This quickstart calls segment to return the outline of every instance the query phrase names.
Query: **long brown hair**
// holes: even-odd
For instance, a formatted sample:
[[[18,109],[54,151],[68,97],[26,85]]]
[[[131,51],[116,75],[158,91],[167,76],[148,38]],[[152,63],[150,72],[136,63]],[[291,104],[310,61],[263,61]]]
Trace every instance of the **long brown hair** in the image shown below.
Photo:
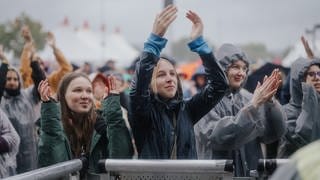
[[[90,150],[90,145],[96,119],[96,115],[94,107],[94,104],[92,104],[92,107],[88,113],[83,115],[83,119],[81,120],[75,118],[79,118],[79,114],[77,114],[70,109],[67,104],[66,99],[66,92],[71,82],[75,79],[81,77],[86,78],[91,84],[91,82],[87,75],[81,73],[77,73],[73,72],[64,76],[59,85],[57,95],[58,101],[60,101],[61,109],[61,115],[63,127],[66,134],[69,140],[71,148],[73,152],[75,157],[79,157],[84,150],[87,154]]]

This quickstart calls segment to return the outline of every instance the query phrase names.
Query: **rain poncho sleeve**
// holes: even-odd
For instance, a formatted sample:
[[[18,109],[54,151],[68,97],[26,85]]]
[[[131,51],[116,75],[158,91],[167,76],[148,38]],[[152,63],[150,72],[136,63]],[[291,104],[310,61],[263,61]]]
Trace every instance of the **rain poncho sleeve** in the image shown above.
[[[34,84],[31,76],[32,74],[32,67],[31,69],[30,64],[31,48],[28,46],[24,46],[20,59],[21,61],[20,68],[20,72],[22,79],[23,84],[23,88],[27,88]]]
[[[288,131],[285,136],[287,141],[294,149],[298,149],[304,146],[317,139],[319,139],[320,135],[320,125],[319,120],[320,114],[319,110],[317,110],[320,106],[319,100],[320,96],[312,86],[305,84],[307,83],[302,83],[302,87],[303,97],[301,106],[301,110],[300,115],[296,116],[292,113],[288,113],[288,127]],[[286,107],[287,113],[297,109],[289,105]]]
[[[285,133],[286,129],[286,125],[285,120],[286,122],[287,117],[283,108],[279,102],[273,98],[272,102],[266,102],[264,105],[264,109],[265,119],[264,124],[265,130],[263,135],[261,138],[263,143],[264,143],[268,144],[280,139]]]
[[[222,101],[205,116],[195,127],[195,131],[198,137],[199,145],[205,147],[201,148],[198,147],[199,153],[208,154],[212,153],[212,149],[219,150],[224,150],[237,149],[249,142],[260,137],[262,141],[268,143],[279,139],[285,131],[285,116],[279,103],[276,100],[272,103],[263,105],[256,108],[250,103],[248,99],[242,104],[247,104],[234,115],[225,115],[224,109],[228,109],[224,106],[232,106],[231,102],[226,100],[226,96]]]
[[[0,178],[3,178],[14,174],[9,174],[11,170],[11,173],[15,171],[16,166],[16,155],[18,152],[19,148],[20,138],[12,125],[10,121],[3,111],[0,108],[0,128],[1,138],[5,141],[8,146],[8,152],[1,152],[0,155]]]
[[[71,65],[65,57],[62,52],[62,51],[56,48],[54,48],[54,54],[59,65],[59,69],[51,73],[48,77],[48,83],[49,83],[51,88],[54,93],[57,91],[58,85],[60,81],[64,75],[70,72],[72,72],[73,69]]]

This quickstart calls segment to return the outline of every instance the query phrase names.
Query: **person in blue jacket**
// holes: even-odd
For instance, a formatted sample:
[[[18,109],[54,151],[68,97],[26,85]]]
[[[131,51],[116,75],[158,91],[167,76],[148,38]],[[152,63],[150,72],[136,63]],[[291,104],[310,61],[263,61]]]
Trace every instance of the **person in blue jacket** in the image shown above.
[[[188,45],[191,51],[198,53],[202,60],[208,80],[207,86],[191,98],[187,100],[183,100],[181,84],[172,60],[160,57],[161,50],[165,47],[167,40],[164,36],[170,24],[176,19],[178,9],[173,5],[168,5],[155,19],[152,32],[148,39],[144,45],[144,49],[136,68],[135,76],[132,82],[130,95],[131,101],[131,113],[130,117],[131,125],[136,142],[139,158],[146,159],[195,159],[197,158],[193,125],[198,121],[216,105],[220,101],[228,87],[227,79],[223,71],[216,61],[211,49],[204,40],[202,36],[203,30],[203,26],[201,18],[194,11],[188,11],[185,16],[192,22],[191,41]]]

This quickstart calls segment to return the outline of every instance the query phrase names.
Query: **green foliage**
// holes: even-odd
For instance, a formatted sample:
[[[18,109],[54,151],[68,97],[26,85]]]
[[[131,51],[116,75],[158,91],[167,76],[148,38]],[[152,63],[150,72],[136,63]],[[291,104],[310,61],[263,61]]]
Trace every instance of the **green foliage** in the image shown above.
[[[21,28],[25,25],[29,26],[29,28],[33,37],[36,47],[37,50],[41,50],[45,47],[45,42],[46,32],[43,31],[41,23],[35,21],[30,18],[30,17],[23,13],[13,21],[10,21],[3,24],[0,24],[0,44],[4,45],[4,50],[7,51],[13,50],[15,58],[19,58],[23,49],[24,41],[21,35]]]

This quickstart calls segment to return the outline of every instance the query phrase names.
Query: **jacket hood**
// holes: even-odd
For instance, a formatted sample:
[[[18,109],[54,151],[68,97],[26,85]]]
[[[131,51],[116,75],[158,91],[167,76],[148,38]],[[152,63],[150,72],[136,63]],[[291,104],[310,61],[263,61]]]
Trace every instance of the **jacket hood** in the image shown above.
[[[247,66],[249,69],[249,59],[245,53],[238,47],[232,44],[223,44],[218,50],[216,54],[216,56],[220,64],[224,70],[225,72],[229,66],[235,61],[238,60],[242,60]]]
[[[245,53],[238,47],[232,44],[223,44],[218,50],[216,54],[217,59],[225,72],[227,74],[228,67],[235,61],[240,60],[241,60],[246,64],[248,69],[249,69],[249,59]],[[243,87],[247,80],[248,75],[248,71],[245,73],[247,74],[246,77],[241,85],[241,87]]]
[[[290,92],[291,96],[290,103],[296,106],[300,107],[302,102],[303,95],[301,82],[304,82],[305,80],[305,73],[311,65],[320,65],[320,59],[314,59],[310,60],[305,58],[298,58],[292,65],[290,73]]]

